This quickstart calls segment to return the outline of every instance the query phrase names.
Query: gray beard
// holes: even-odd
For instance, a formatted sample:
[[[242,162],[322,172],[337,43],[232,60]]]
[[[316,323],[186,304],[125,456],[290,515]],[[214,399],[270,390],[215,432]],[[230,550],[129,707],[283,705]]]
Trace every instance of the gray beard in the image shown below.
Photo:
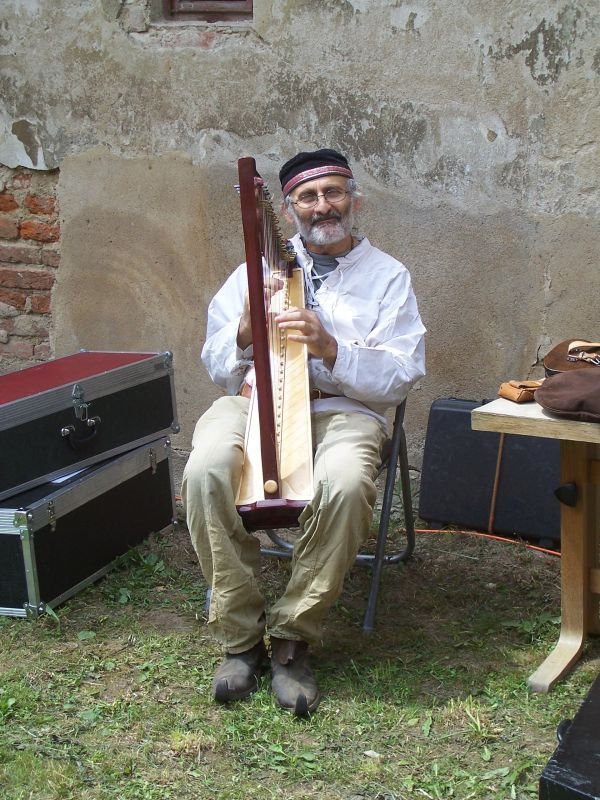
[[[351,233],[354,222],[354,216],[351,208],[345,216],[341,215],[336,219],[335,223],[324,226],[318,226],[315,221],[303,222],[299,217],[294,208],[292,206],[292,213],[298,231],[307,244],[311,244],[319,246],[334,244],[341,241]]]

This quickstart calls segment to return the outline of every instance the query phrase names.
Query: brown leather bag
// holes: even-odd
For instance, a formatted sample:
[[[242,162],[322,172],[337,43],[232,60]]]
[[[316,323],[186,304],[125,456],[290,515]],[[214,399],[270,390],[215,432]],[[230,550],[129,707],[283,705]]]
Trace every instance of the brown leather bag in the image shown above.
[[[600,343],[579,339],[568,339],[554,346],[543,359],[543,365],[547,377],[561,373],[595,366],[600,367]]]
[[[600,369],[589,369],[562,373],[550,377],[545,380],[543,386],[536,391],[535,399],[542,407],[553,414],[563,418],[586,422],[600,422]]]

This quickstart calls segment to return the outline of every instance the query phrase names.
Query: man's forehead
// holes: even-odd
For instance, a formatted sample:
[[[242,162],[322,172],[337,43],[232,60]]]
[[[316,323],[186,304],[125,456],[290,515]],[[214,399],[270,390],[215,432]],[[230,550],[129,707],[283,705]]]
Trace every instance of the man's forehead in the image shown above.
[[[295,198],[303,194],[313,192],[320,192],[329,187],[340,187],[345,189],[349,179],[344,176],[332,174],[304,182],[293,190],[291,193]]]

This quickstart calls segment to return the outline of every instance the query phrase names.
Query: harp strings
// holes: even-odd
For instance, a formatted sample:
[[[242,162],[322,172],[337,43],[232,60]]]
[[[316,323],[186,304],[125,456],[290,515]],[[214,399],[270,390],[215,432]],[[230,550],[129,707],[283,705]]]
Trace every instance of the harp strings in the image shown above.
[[[279,451],[282,446],[282,435],[286,358],[286,334],[278,328],[274,321],[276,315],[289,308],[289,275],[295,256],[293,249],[288,243],[282,234],[278,218],[274,211],[271,195],[267,186],[263,184],[259,192],[258,200],[261,211],[261,235],[263,247],[263,281],[265,288],[265,308],[270,346],[270,357],[275,417],[275,431]]]

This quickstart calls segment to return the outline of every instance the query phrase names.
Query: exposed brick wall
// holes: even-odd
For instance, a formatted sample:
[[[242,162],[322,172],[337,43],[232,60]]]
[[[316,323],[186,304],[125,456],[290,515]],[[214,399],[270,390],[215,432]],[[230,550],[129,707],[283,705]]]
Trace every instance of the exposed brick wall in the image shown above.
[[[0,372],[51,358],[51,294],[60,260],[60,231],[56,191],[58,171],[44,173],[20,168],[13,170],[0,166]]]

